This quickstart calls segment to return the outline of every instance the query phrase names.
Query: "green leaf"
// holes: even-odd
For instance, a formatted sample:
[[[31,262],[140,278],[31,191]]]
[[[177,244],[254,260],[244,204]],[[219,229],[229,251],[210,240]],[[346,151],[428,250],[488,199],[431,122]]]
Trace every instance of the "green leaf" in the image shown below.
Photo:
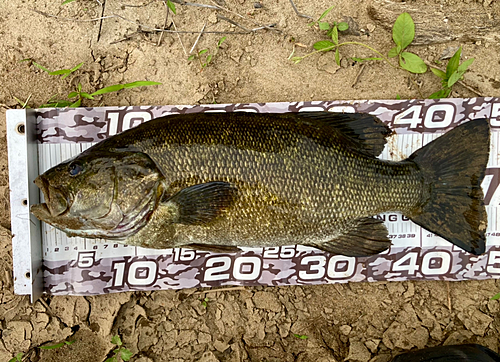
[[[444,88],[432,94],[427,98],[430,99],[435,99],[446,98],[450,95],[451,91],[451,89],[449,88]]]
[[[304,340],[309,338],[308,337],[307,335],[294,334],[293,333],[294,337]]]
[[[437,76],[442,79],[446,79],[446,73],[439,69],[430,67],[430,70]]]
[[[402,51],[404,49],[409,45],[410,45],[414,38],[415,34],[415,26],[413,21],[410,15],[406,12],[399,15],[399,16],[394,24],[393,29],[393,39],[396,45],[400,45]]]
[[[346,22],[339,22],[337,26],[339,31],[346,31],[349,27],[348,23]]]
[[[72,2],[76,0],[66,0],[60,5],[64,5]]]
[[[465,61],[458,67],[457,71],[464,73],[465,73],[470,65],[474,62],[475,58],[471,58]]]
[[[50,72],[49,71],[49,75],[60,75],[67,74],[71,73],[71,70],[69,69],[60,69],[62,70],[58,70]]]
[[[332,48],[336,45],[335,44],[331,42],[326,40],[322,40],[315,43],[313,46],[315,50],[323,50],[328,48]],[[293,61],[293,58],[292,59]]]
[[[335,60],[337,65],[340,66],[340,61],[339,48],[337,47],[335,51]]]
[[[21,352],[17,354],[15,354],[17,355],[13,358],[8,361],[10,362],[17,362],[22,361],[22,358],[24,354],[25,353]]]
[[[116,356],[112,356],[114,357],[111,357],[105,360],[105,362],[115,362],[117,361]]]
[[[407,52],[402,52],[401,55],[400,62],[400,66],[410,72],[415,73],[425,73],[427,69],[427,65],[425,63],[420,57],[415,54]]]
[[[77,96],[78,94],[79,93],[74,91],[72,93],[71,91],[68,95],[68,98],[73,98]]]
[[[39,64],[33,61],[32,60],[32,64],[39,68],[40,69],[48,73],[50,73],[50,71],[46,68]]]
[[[122,89],[126,89],[144,86],[159,85],[162,83],[150,81],[135,81],[137,82],[133,82],[125,84],[119,84],[103,88],[89,95],[92,96],[109,93],[118,91]]]
[[[391,58],[396,57],[398,55],[398,51],[397,47],[393,47],[388,53],[388,57]]]
[[[447,85],[449,87],[451,87],[457,82],[461,79],[464,73],[465,72],[461,72],[457,71],[453,73],[448,80]]]
[[[332,6],[323,12],[321,16],[319,17],[318,22],[322,20],[334,7],[336,5],[334,5]]]
[[[207,64],[210,63],[213,57],[214,56],[210,54],[210,55],[207,56],[206,61]]]
[[[81,97],[86,98],[92,100],[95,98],[88,93],[86,92],[81,92],[80,95]]]
[[[294,64],[297,64],[303,60],[303,57],[292,57],[290,60],[294,62]]]
[[[320,30],[329,30],[330,28],[330,24],[327,22],[319,22],[319,26]]]
[[[123,348],[121,349],[121,353],[120,355],[124,362],[125,361],[129,361],[130,359],[133,355],[133,353],[129,350],[125,348]]]
[[[167,5],[170,10],[176,15],[176,9],[174,3],[173,3],[169,0],[167,0]]]
[[[500,293],[497,293],[496,295],[491,298],[491,300],[496,300],[500,299]]]
[[[401,100],[401,96],[398,94],[396,94],[396,98],[397,100]]]
[[[161,85],[163,84],[159,82],[149,81],[134,81],[136,82],[127,83],[122,86],[126,89],[127,89],[144,86]]]
[[[70,345],[76,342],[76,340],[72,340],[70,341],[65,341],[63,342],[67,345]]]
[[[188,61],[191,61],[195,59],[195,55],[194,54],[188,57]]]
[[[122,343],[121,339],[119,335],[114,335],[116,336],[112,337],[111,343],[115,344],[116,345],[121,346],[122,344]]]
[[[71,72],[73,72],[79,69],[84,63],[85,62],[82,62],[80,63],[76,66],[73,68],[71,68]]]
[[[120,84],[118,84],[116,85],[110,86],[100,89],[95,92],[94,92],[91,94],[92,96],[109,93],[118,91],[122,89],[124,89],[124,85]]]
[[[227,37],[225,37],[221,38],[218,42],[217,47],[220,47],[224,41],[225,41]]]
[[[41,346],[38,348],[43,349],[47,350],[60,348],[64,346],[65,344],[66,343],[62,342],[54,345]]]
[[[204,49],[202,50],[201,50],[197,53],[200,55],[202,55],[208,52],[208,49]]]
[[[78,99],[78,100],[68,106],[68,107],[73,108],[79,107],[81,104],[81,98]]]
[[[447,78],[450,78],[453,73],[458,69],[461,55],[462,47],[461,45],[458,50],[455,53],[450,59],[448,62],[447,66],[446,73]]]
[[[333,43],[338,44],[338,33],[337,26],[334,26],[332,30],[331,36]]]

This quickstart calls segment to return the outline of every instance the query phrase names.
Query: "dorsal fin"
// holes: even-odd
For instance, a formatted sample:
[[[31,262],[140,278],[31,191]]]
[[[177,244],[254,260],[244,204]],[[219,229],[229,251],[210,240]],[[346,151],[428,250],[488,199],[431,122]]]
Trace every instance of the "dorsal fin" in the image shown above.
[[[386,139],[392,132],[388,126],[376,117],[365,113],[338,113],[323,111],[325,112],[301,112],[297,115],[315,120],[329,125],[355,142],[357,147],[361,149],[368,154],[377,157],[383,150],[387,141]]]

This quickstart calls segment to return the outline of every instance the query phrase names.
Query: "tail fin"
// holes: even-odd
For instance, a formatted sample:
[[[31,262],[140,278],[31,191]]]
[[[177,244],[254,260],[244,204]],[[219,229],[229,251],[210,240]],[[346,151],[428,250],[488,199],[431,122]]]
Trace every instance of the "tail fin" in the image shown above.
[[[459,126],[413,153],[409,158],[415,162],[423,173],[426,192],[421,208],[412,215],[408,215],[413,221],[428,230],[442,237],[470,253],[477,255],[484,253],[485,249],[485,232],[487,225],[487,218],[481,186],[485,173],[485,169],[488,161],[490,145],[490,132],[488,120],[483,118],[470,121]]]

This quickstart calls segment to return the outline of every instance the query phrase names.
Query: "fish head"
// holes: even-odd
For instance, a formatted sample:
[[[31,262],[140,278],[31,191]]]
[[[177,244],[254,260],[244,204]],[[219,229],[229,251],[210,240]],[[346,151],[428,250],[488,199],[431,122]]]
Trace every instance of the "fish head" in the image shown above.
[[[31,206],[31,211],[37,218],[65,232],[70,236],[119,239],[134,233],[146,223],[149,216],[154,210],[161,195],[163,176],[149,156],[140,152],[109,152],[85,152],[50,169],[35,179],[35,183],[44,195],[45,203]]]

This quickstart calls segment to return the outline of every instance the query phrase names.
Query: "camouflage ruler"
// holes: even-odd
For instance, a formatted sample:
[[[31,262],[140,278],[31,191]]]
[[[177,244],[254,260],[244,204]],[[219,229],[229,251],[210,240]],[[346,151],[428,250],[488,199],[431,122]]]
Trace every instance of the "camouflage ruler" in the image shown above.
[[[488,117],[492,128],[492,142],[490,158],[483,187],[488,215],[487,254],[474,257],[413,223],[401,214],[391,213],[380,215],[389,230],[393,245],[387,252],[368,258],[358,258],[333,255],[311,248],[291,245],[282,247],[246,248],[241,253],[221,254],[180,249],[152,250],[118,244],[110,241],[73,238],[41,222],[43,250],[43,283],[45,292],[53,294],[86,295],[135,290],[152,290],[231,285],[277,285],[316,284],[355,281],[449,280],[500,278],[500,217],[497,213],[500,200],[498,189],[500,182],[499,148],[500,124],[500,98],[474,98],[468,99],[365,101],[348,101],[178,106],[85,108],[36,111],[38,162],[39,173],[95,144],[101,140],[162,115],[198,112],[300,112],[305,111],[366,112],[377,116],[395,131],[380,158],[400,160],[452,128],[470,119]]]

